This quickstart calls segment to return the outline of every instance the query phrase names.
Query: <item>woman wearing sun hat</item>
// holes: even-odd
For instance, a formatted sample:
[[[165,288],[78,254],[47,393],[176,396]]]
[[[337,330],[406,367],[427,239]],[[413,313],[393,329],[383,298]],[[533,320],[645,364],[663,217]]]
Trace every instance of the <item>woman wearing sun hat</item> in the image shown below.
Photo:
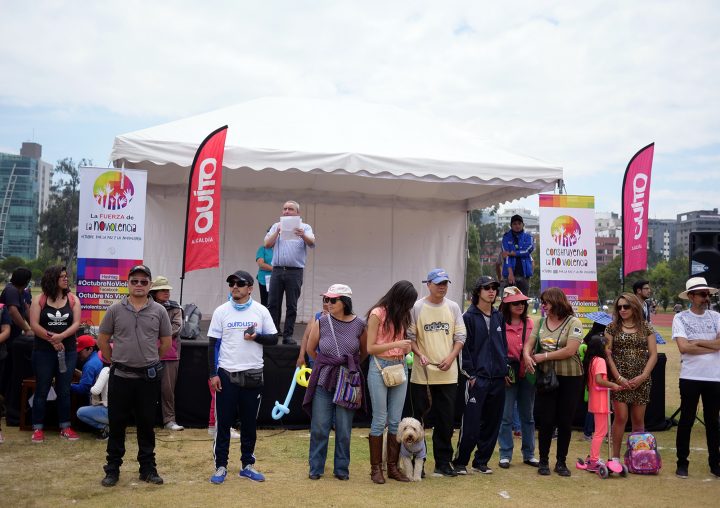
[[[535,395],[535,387],[525,376],[525,361],[523,357],[523,346],[528,338],[532,336],[533,322],[527,315],[529,298],[525,295],[515,285],[504,288],[502,301],[499,309],[503,315],[503,323],[508,349],[508,377],[506,377],[505,402],[498,439],[500,460],[499,466],[505,469],[509,468],[514,447],[512,428],[513,411],[516,401],[521,423],[521,449],[524,463],[537,468],[539,461],[534,457],[535,443],[535,424],[533,414],[533,410]]]
[[[165,367],[162,372],[161,385],[161,405],[163,417],[163,423],[166,430],[181,431],[185,428],[176,423],[175,408],[175,387],[178,375],[181,343],[179,335],[183,320],[182,309],[177,302],[170,300],[170,292],[173,288],[169,284],[169,280],[164,276],[157,276],[152,283],[150,295],[154,300],[165,308],[170,319],[172,330],[172,339],[171,346],[161,359]]]
[[[307,352],[315,361],[303,403],[303,408],[311,417],[309,457],[309,479],[318,480],[324,473],[330,430],[334,419],[335,431],[334,476],[340,480],[349,480],[350,450],[350,442],[352,423],[355,411],[333,402],[334,394],[342,366],[347,367],[351,371],[359,371],[360,362],[366,355],[366,336],[365,321],[353,313],[350,287],[343,284],[333,284],[324,295],[324,299],[328,304],[329,314],[322,317],[314,323],[308,339]]]
[[[673,320],[672,333],[682,357],[681,362],[679,385],[681,402],[680,409],[680,417],[676,439],[677,461],[676,476],[687,479],[688,475],[690,437],[696,414],[698,402],[702,398],[708,453],[708,460],[710,471],[715,477],[720,477],[720,432],[718,421],[720,410],[720,314],[709,309],[709,296],[718,293],[718,289],[709,286],[703,277],[692,277],[686,283],[686,289],[678,297],[691,302],[690,309],[676,314]]]

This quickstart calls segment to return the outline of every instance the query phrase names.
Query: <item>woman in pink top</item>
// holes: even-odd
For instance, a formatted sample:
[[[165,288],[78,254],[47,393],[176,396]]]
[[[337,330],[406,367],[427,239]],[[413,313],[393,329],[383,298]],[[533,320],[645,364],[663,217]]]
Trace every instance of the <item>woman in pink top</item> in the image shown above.
[[[501,425],[498,437],[500,461],[499,466],[505,470],[510,467],[514,445],[512,431],[512,421],[514,409],[516,402],[521,424],[521,450],[523,463],[537,468],[539,462],[534,454],[535,446],[535,424],[533,416],[533,411],[535,392],[534,384],[529,382],[525,376],[525,363],[523,357],[523,347],[528,338],[532,336],[533,322],[527,315],[529,298],[514,286],[504,288],[500,311],[502,312],[508,349],[508,374],[506,378],[505,401]]]
[[[371,479],[376,483],[385,483],[382,468],[383,433],[386,425],[388,426],[387,449],[387,467],[388,477],[398,481],[409,482],[408,478],[399,471],[397,464],[399,453],[399,444],[396,439],[396,435],[406,396],[407,382],[391,387],[385,386],[380,370],[390,365],[401,364],[405,366],[406,376],[405,356],[410,350],[410,341],[404,336],[411,321],[411,310],[418,297],[417,291],[409,281],[404,280],[396,283],[390,289],[370,310],[367,315],[367,351],[372,357],[369,363],[368,378],[368,389],[372,405],[372,420],[369,439],[371,468]]]
[[[585,356],[583,369],[586,374],[586,378],[588,390],[588,411],[594,415],[595,430],[592,438],[590,454],[586,460],[587,470],[594,471],[598,470],[600,449],[608,430],[609,402],[608,390],[622,390],[621,386],[607,380],[607,365],[604,340],[599,337],[594,337],[589,341]]]

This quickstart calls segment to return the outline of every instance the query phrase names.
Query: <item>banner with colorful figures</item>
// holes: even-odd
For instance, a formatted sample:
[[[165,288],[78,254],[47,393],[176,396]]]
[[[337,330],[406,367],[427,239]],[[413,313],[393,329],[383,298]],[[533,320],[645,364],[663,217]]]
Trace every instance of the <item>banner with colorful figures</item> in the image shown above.
[[[133,266],[141,262],[143,258],[146,190],[147,176],[145,171],[87,167],[80,167],[79,171],[80,183],[78,239],[77,294],[81,302],[83,320],[98,326],[108,307],[128,293],[127,284],[127,272]]]
[[[596,261],[594,196],[551,195],[541,194],[539,211],[540,245],[540,268],[541,292],[550,287],[560,287],[568,298],[576,313],[586,327],[590,327],[592,323],[585,315],[598,309],[598,295]]]

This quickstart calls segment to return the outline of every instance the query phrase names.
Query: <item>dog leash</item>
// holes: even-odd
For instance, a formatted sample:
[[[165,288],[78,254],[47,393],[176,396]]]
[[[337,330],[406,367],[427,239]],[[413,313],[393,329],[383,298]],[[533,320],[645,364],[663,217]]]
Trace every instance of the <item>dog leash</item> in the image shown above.
[[[423,413],[421,417],[422,422],[424,427],[424,422],[425,418],[429,412],[432,408],[432,397],[429,382],[429,378],[428,374],[427,365],[439,366],[439,363],[429,363],[426,365],[421,364],[422,368],[423,368],[426,380],[426,391],[428,402],[427,408]]]

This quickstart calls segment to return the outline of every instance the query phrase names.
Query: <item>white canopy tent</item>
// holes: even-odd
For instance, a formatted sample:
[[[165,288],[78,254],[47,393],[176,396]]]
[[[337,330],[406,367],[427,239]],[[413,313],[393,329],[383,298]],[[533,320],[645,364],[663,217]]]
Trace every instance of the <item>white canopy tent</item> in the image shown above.
[[[111,158],[117,166],[148,170],[148,190],[144,260],[155,273],[169,276],[178,297],[189,170],[199,143],[216,128],[228,124],[223,176],[220,268],[187,273],[183,301],[197,303],[205,315],[225,300],[224,277],[239,268],[256,273],[255,254],[269,225],[278,220],[283,202],[290,199],[300,202],[302,219],[314,227],[318,248],[309,251],[297,319],[304,322],[319,306],[318,295],[334,282],[350,284],[357,313],[362,313],[398,279],[412,280],[422,296],[422,281],[432,267],[445,267],[454,282],[449,297],[461,300],[466,258],[467,211],[553,189],[562,176],[562,168],[531,158],[513,154],[476,139],[469,134],[426,117],[391,107],[348,100],[270,98],[260,99],[115,137]]]

